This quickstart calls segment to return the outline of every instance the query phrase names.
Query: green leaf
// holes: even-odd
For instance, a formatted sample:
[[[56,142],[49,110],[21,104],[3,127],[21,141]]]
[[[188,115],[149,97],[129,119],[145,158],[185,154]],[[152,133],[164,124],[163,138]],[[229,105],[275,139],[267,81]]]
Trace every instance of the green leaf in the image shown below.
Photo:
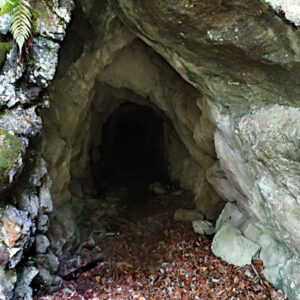
[[[3,240],[2,239],[2,243],[5,247],[9,247],[7,243]]]
[[[3,6],[1,7],[0,14],[1,15],[3,16],[4,15],[7,13],[11,15],[12,14],[14,9],[16,5],[17,0],[7,0]]]
[[[6,2],[1,9],[0,15],[4,15],[5,13],[9,13],[12,17],[11,22],[11,26],[10,30],[13,36],[13,37],[17,44],[19,49],[19,53],[21,56],[23,46],[25,42],[29,37],[31,33],[32,23],[32,18],[31,7],[29,3],[25,0],[6,0]]]

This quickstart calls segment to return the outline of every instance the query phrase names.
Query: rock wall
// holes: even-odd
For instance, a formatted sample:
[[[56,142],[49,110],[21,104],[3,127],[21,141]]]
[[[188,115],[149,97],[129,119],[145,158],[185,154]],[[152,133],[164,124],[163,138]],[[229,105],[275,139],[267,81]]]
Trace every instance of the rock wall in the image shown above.
[[[42,269],[50,269],[47,261],[51,258],[52,252],[48,250],[46,233],[49,225],[49,214],[54,210],[50,194],[51,180],[47,172],[47,167],[41,155],[41,142],[40,133],[43,125],[38,111],[49,106],[49,101],[40,94],[53,78],[58,60],[58,50],[65,34],[65,30],[70,18],[73,2],[66,0],[63,6],[53,1],[32,1],[32,7],[40,13],[34,19],[36,25],[32,43],[32,51],[19,62],[16,45],[12,43],[9,29],[11,16],[7,15],[0,17],[0,39],[1,49],[0,98],[1,109],[0,132],[0,204],[0,299],[32,299],[32,289],[29,285]],[[59,285],[58,278],[52,278],[49,273],[50,284]]]
[[[299,25],[299,3],[288,1],[195,0],[185,1],[82,0],[77,2],[70,28],[62,50],[56,77],[47,90],[42,91],[53,78],[58,59],[59,44],[63,39],[73,4],[67,1],[31,1],[34,8],[42,12],[37,18],[32,53],[20,66],[16,60],[16,49],[12,48],[8,33],[9,16],[0,17],[1,52],[6,59],[0,74],[0,95],[1,107],[0,130],[0,178],[1,184],[0,243],[0,298],[29,297],[32,292],[28,285],[36,275],[51,289],[59,284],[57,273],[59,261],[81,242],[80,217],[95,190],[91,167],[103,155],[97,150],[101,142],[101,133],[106,120],[122,103],[131,102],[150,107],[163,119],[164,135],[169,137],[166,146],[170,177],[195,193],[195,205],[210,221],[217,218],[226,201],[226,206],[217,220],[214,252],[232,262],[242,264],[225,239],[234,240],[241,235],[245,245],[251,244],[264,263],[266,277],[278,287],[283,289],[291,299],[300,299],[300,245],[299,241],[300,157],[300,32],[294,25]],[[241,248],[243,259],[249,254],[245,248]],[[22,256],[24,265],[19,267]]]
[[[300,139],[299,108],[299,42],[300,35],[299,30],[281,20],[263,1],[209,1],[191,1],[187,3],[180,1],[164,1],[159,3],[135,1],[114,1],[118,14],[124,23],[149,45],[164,57],[184,79],[202,92],[208,104],[212,122],[216,125],[215,140],[217,154],[219,161],[207,173],[208,180],[226,201],[232,202],[237,212],[244,216],[243,223],[234,222],[227,210],[228,220],[241,230],[247,237],[261,246],[261,255],[266,267],[265,273],[268,279],[284,289],[293,300],[299,298],[299,270],[298,222],[299,198],[299,143]],[[270,244],[273,252],[270,256]],[[250,227],[243,225],[252,223]],[[262,239],[261,232],[265,234]]]

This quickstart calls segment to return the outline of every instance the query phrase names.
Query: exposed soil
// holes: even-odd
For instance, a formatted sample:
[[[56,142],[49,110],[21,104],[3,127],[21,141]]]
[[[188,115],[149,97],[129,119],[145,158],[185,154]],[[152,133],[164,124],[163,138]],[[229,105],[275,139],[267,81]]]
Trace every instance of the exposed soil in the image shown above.
[[[104,220],[110,229],[119,235],[96,239],[92,246],[85,242],[80,253],[84,264],[94,260],[94,263],[76,270],[67,275],[60,289],[52,295],[37,296],[36,299],[50,300],[63,299],[136,299],[140,300],[147,299],[251,299],[287,299],[285,295],[267,282],[261,272],[263,266],[261,260],[254,261],[252,266],[247,266],[243,268],[233,266],[214,256],[211,250],[212,237],[195,234],[190,223],[176,222],[172,219],[176,208],[192,208],[192,195],[184,191],[179,197],[171,193],[158,196],[147,194],[136,193],[132,201],[126,200],[128,209],[123,216],[104,217]],[[137,201],[137,197],[143,197],[143,203]],[[126,192],[126,197],[130,196],[130,192]]]

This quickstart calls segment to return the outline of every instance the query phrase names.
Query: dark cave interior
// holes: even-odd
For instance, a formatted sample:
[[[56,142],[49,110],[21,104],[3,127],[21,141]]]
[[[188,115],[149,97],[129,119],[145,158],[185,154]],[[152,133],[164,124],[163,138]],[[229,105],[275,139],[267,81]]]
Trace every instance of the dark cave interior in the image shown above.
[[[164,134],[163,121],[159,115],[151,108],[143,105],[128,102],[119,106],[104,124],[100,149],[101,157],[99,164],[92,168],[96,184],[100,186],[102,181],[106,182],[108,178],[112,181],[120,183],[125,183],[129,184],[133,181],[148,184],[154,181],[167,181],[167,166],[166,147]]]

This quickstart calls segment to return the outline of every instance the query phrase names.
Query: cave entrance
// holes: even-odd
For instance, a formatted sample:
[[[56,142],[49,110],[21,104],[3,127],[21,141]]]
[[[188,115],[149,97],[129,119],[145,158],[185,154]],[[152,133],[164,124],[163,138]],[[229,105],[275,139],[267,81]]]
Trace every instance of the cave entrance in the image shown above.
[[[121,100],[110,112],[104,123],[100,123],[100,130],[93,131],[93,145],[91,149],[91,171],[97,192],[96,199],[88,199],[85,204],[85,216],[81,228],[90,228],[87,243],[91,249],[84,247],[81,253],[81,258],[89,257],[106,256],[109,261],[118,263],[126,261],[127,265],[144,266],[157,265],[161,259],[167,260],[167,254],[164,250],[159,248],[160,242],[165,239],[166,230],[173,230],[174,224],[174,212],[179,209],[193,210],[193,192],[180,188],[172,174],[176,168],[176,162],[187,156],[186,150],[179,140],[171,122],[166,115],[153,104],[142,99],[139,103]],[[95,123],[99,118],[95,109],[93,119]],[[157,251],[152,248],[158,247]],[[122,245],[126,245],[123,249]]]
[[[133,103],[124,103],[118,107],[105,123],[103,129],[100,150],[101,156],[100,163],[94,170],[94,174],[99,187],[102,181],[106,182],[113,181],[120,184],[134,185],[141,188],[154,181],[167,181],[167,172],[166,151],[164,137],[163,121],[159,115],[151,108],[144,105],[140,105]]]
[[[99,150],[100,158],[97,162],[92,164],[92,171],[98,192],[105,201],[113,194],[113,198],[121,201],[116,204],[118,210],[125,209],[118,213],[131,221],[136,222],[143,218],[147,217],[150,213],[147,207],[149,200],[149,186],[155,182],[166,185],[169,180],[167,169],[167,145],[165,137],[166,118],[161,117],[158,111],[148,106],[127,102],[120,105],[108,118],[103,126]]]

